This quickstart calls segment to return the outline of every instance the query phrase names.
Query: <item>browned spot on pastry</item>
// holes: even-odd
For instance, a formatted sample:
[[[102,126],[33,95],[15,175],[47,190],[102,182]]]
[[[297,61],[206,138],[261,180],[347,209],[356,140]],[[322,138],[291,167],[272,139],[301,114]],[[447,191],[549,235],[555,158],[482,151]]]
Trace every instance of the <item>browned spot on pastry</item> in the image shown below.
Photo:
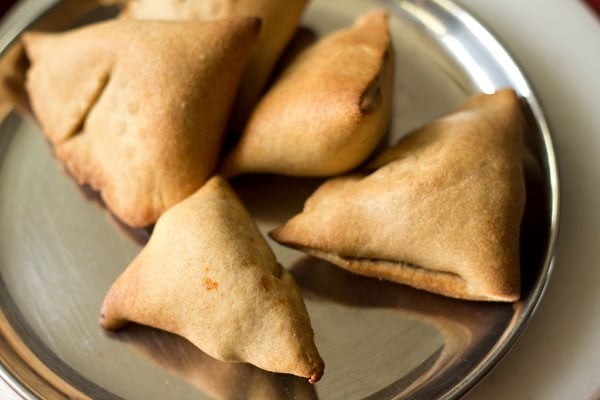
[[[287,373],[309,378],[316,374],[322,374],[324,366],[316,348],[308,314],[299,289],[290,274],[278,264],[275,256],[233,189],[221,177],[213,177],[193,195],[167,211],[156,225],[149,242],[113,285],[106,297],[101,310],[105,317],[101,325],[108,330],[116,330],[129,321],[153,326],[182,336],[203,351],[210,351],[220,361],[235,360],[252,364],[269,371]],[[269,280],[270,292],[266,294],[260,284],[263,277]],[[211,386],[211,395],[228,398],[228,391],[223,396]],[[286,397],[270,391],[274,396],[254,396],[259,397],[281,398]],[[271,380],[261,378],[251,383],[263,384]],[[255,260],[245,267],[238,260]],[[207,246],[213,246],[215,251],[206,251]],[[170,268],[165,268],[165,260],[169,260]],[[281,281],[275,278],[277,274],[283,277]],[[260,386],[251,389],[263,390]],[[251,371],[253,380],[257,376]]]
[[[266,292],[270,291],[271,287],[270,283],[267,277],[266,276],[262,276],[261,279],[261,285],[265,291]]]
[[[204,287],[207,291],[210,291],[218,289],[218,282],[215,281],[207,277],[205,277],[202,281],[202,283]]]

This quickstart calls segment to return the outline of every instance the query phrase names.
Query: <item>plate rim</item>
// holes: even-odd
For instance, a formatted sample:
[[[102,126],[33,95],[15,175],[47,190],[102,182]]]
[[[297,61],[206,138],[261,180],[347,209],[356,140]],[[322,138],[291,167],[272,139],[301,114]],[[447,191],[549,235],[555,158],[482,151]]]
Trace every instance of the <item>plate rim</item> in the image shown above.
[[[560,172],[551,127],[543,107],[527,74],[513,54],[494,31],[476,17],[468,8],[454,0],[380,0],[387,4],[417,4],[425,7],[432,5],[441,9],[464,24],[478,41],[482,42],[476,33],[484,34],[488,45],[484,46],[488,51],[492,45],[493,51],[489,51],[499,65],[510,64],[512,74],[508,77],[518,81],[518,87],[513,87],[519,96],[526,101],[543,145],[544,159],[545,165],[541,166],[547,174],[546,183],[549,190],[547,200],[549,221],[548,232],[548,242],[544,252],[543,265],[533,287],[530,290],[530,298],[528,302],[523,302],[522,311],[514,323],[516,327],[498,340],[485,357],[465,376],[441,397],[441,399],[454,399],[462,397],[470,391],[497,366],[513,347],[526,329],[542,301],[555,267],[558,238],[560,232],[561,198]],[[418,21],[425,27],[428,21]]]
[[[471,371],[440,397],[444,399],[452,399],[461,397],[475,387],[506,355],[525,331],[542,300],[555,267],[557,244],[560,228],[561,192],[559,163],[557,157],[551,128],[544,109],[526,73],[514,55],[495,33],[466,7],[451,0],[379,0],[385,5],[399,7],[403,4],[437,7],[463,23],[471,34],[481,43],[475,32],[484,32],[488,43],[483,45],[500,65],[510,64],[512,74],[507,75],[511,80],[518,79],[520,87],[514,87],[517,92],[528,104],[543,147],[543,168],[546,173],[547,196],[549,224],[548,229],[548,242],[544,252],[543,265],[530,292],[528,301],[522,303],[522,311],[514,323],[515,327],[500,338],[489,351]],[[18,39],[19,35],[36,21],[42,18],[66,0],[49,0],[44,4],[37,4],[30,0],[19,0],[0,21],[0,60]],[[44,399],[22,377],[14,373],[6,359],[5,351],[12,352],[24,368],[30,365],[14,349],[6,338],[4,332],[0,332],[0,378],[19,396],[26,399]],[[61,395],[69,396],[30,367],[29,372],[46,384],[48,390],[59,391]],[[0,310],[0,319],[5,319],[4,312]],[[96,0],[97,5],[101,5],[101,1]],[[415,18],[416,23],[424,23]],[[63,382],[71,389],[70,384]],[[83,398],[89,398],[82,393]],[[0,116],[4,120],[6,116]]]

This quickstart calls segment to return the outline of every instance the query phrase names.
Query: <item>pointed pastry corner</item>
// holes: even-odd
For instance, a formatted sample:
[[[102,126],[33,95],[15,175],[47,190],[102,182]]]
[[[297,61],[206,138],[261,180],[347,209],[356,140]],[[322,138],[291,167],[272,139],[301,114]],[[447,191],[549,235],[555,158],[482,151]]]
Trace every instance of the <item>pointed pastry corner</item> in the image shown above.
[[[507,87],[497,90],[496,95],[501,97],[507,101],[513,102],[514,103],[518,103],[519,96],[515,90],[515,89]]]
[[[163,214],[158,221],[148,244],[111,287],[102,307],[101,325],[108,330],[116,330],[129,321],[152,326],[183,336],[209,355],[223,361],[240,361],[250,363],[268,371],[291,374],[317,381],[323,373],[323,363],[316,348],[309,317],[300,292],[291,275],[278,264],[272,251],[234,191],[222,177],[216,175],[195,193]]]
[[[366,34],[372,34],[387,38],[383,43],[387,47],[391,47],[391,39],[389,36],[389,21],[390,11],[383,9],[367,12],[357,17],[354,23],[354,29],[362,30]],[[385,53],[387,56],[389,49]]]
[[[283,225],[273,229],[267,233],[270,238],[278,242],[281,235],[281,232],[282,228],[286,225]]]
[[[363,34],[374,37],[379,38],[377,41],[372,38],[368,41],[374,48],[390,47],[391,40],[389,34],[389,23],[390,11],[383,9],[378,9],[380,10],[369,11],[358,16],[351,27],[347,28],[345,31],[354,32],[359,31]]]
[[[385,9],[377,9],[379,10],[370,11],[363,14],[356,19],[355,25],[358,26],[381,25],[387,25],[389,20],[390,12]]]
[[[314,368],[310,375],[309,380],[308,378],[309,383],[314,384],[318,382],[323,377],[325,365],[323,361],[319,356],[317,361],[316,359]]]
[[[503,88],[491,94],[480,94],[472,96],[466,103],[466,108],[475,112],[480,111],[488,115],[488,121],[496,120],[495,125],[503,125],[508,127],[503,130],[506,136],[515,139],[522,138],[526,125],[524,118],[523,106],[520,97],[514,89],[510,88]]]
[[[24,47],[27,58],[31,63],[38,59],[42,58],[48,54],[53,54],[55,43],[55,39],[59,33],[46,32],[40,31],[25,31],[20,37],[20,41]]]
[[[510,104],[518,104],[519,102],[519,96],[516,91],[512,88],[511,88],[505,87],[507,88],[501,88],[493,94],[504,102]]]
[[[284,224],[268,232],[268,236],[275,241],[281,244],[286,244],[284,245],[292,246],[292,242],[291,244],[287,239],[288,235],[286,234],[290,221],[289,221]]]
[[[483,93],[472,96],[467,102],[467,108],[473,108],[488,107],[502,109],[512,109],[516,111],[520,111],[520,102],[519,97],[515,90],[511,88],[503,88],[491,94],[485,94]]]
[[[523,117],[522,109],[522,105],[520,97],[514,89],[510,88],[505,88],[496,92],[495,95],[498,99],[500,106],[507,110],[510,117],[517,120],[521,120]]]
[[[487,301],[503,303],[512,303],[516,302],[520,300],[520,289],[515,290],[503,291],[482,291],[482,292],[463,295],[459,297],[468,300],[472,300]]]
[[[521,294],[520,267],[517,262],[517,265],[498,265],[493,267],[488,270],[479,270],[476,278],[473,274],[466,273],[462,278],[465,285],[455,290],[448,296],[466,300],[513,303],[520,300]]]
[[[35,45],[45,34],[41,32],[35,31],[25,31],[20,37],[21,42],[27,47],[30,46]]]
[[[24,45],[26,49],[30,47],[33,41],[34,42],[35,42],[39,33],[32,31],[26,31],[28,32],[24,32],[20,37],[20,42]]]
[[[104,300],[101,308],[99,322],[102,328],[108,331],[115,331],[119,329],[124,326],[128,322],[124,319],[119,317],[116,311],[118,307],[118,301],[115,297],[114,290],[112,287]]]
[[[27,59],[31,62],[39,57],[41,49],[45,41],[50,35],[42,32],[32,31],[27,31],[21,35],[20,40],[24,47]]]
[[[117,279],[110,288],[103,301],[100,311],[99,323],[104,330],[113,332],[117,331],[129,323],[129,319],[124,316],[124,312],[126,313],[129,306],[128,301],[130,296],[135,296],[136,287],[135,286],[137,271],[141,266],[140,258],[142,258],[143,250],[132,262],[127,268]]]
[[[493,301],[503,302],[507,302],[511,303],[519,301],[521,296],[520,295],[520,290],[516,290],[518,291],[513,291],[506,293],[503,294],[493,299]]]
[[[303,251],[307,248],[310,248],[310,237],[307,233],[310,231],[310,227],[306,224],[304,211],[303,212],[280,226],[268,232],[268,236],[273,240],[282,245]]]
[[[228,195],[233,195],[237,201],[237,196],[231,187],[227,182],[225,176],[224,178],[221,174],[217,174],[212,177],[205,183],[204,188],[207,191],[215,191],[225,193]]]
[[[299,342],[296,344],[302,346],[291,353],[302,354],[296,357],[294,364],[296,366],[289,371],[295,370],[295,375],[307,378],[309,383],[313,384],[319,381],[324,374],[325,365],[323,360],[321,357],[314,341],[314,334],[311,329],[309,336],[304,332],[306,336]],[[293,342],[288,344],[292,349],[295,346]],[[289,278],[293,279],[290,274]]]
[[[483,300],[498,302],[515,302],[520,300],[521,294],[520,266],[517,260],[517,265],[509,266],[505,267],[505,272],[491,279],[488,278],[488,282],[484,286],[479,288],[479,292]],[[497,274],[501,271],[495,271]]]

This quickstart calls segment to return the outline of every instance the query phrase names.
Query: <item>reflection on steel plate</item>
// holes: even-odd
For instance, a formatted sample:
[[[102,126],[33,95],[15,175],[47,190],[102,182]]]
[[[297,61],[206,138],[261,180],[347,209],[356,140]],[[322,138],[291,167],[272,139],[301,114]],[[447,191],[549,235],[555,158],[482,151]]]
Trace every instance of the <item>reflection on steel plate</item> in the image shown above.
[[[526,163],[528,201],[522,228],[523,300],[515,304],[474,303],[445,298],[398,285],[359,277],[271,242],[280,262],[290,270],[302,288],[315,330],[317,344],[326,363],[325,378],[314,387],[295,377],[266,372],[245,364],[225,363],[210,358],[181,337],[133,324],[117,335],[103,333],[97,322],[100,303],[111,284],[148,239],[149,231],[128,229],[115,221],[90,189],[78,187],[63,171],[30,115],[23,83],[27,62],[18,43],[10,45],[23,29],[60,30],[114,16],[116,8],[101,7],[91,0],[25,0],[0,29],[0,85],[0,364],[0,376],[25,398],[125,398],[129,399],[268,398],[324,399],[455,398],[464,393],[494,365],[522,332],[542,296],[553,262],[559,203],[557,172],[549,131],[531,88],[507,52],[473,17],[448,0],[313,0],[302,24],[317,36],[347,24],[364,10],[385,6],[392,11],[391,27],[397,62],[394,115],[386,145],[429,120],[454,109],[471,93],[512,86],[522,95],[530,125]],[[320,184],[320,180],[248,175],[233,183],[264,234],[300,210],[306,197]]]

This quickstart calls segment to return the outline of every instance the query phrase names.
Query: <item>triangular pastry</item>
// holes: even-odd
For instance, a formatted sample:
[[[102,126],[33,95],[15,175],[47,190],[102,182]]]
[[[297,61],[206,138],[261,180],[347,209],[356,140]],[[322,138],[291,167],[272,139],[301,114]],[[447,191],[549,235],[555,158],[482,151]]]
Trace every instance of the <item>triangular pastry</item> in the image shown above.
[[[55,147],[56,154],[79,183],[88,183],[100,193],[107,206],[123,221],[132,226],[145,226],[154,223],[160,214],[198,189],[214,171],[229,113],[244,67],[260,29],[260,22],[254,18],[238,18],[209,22],[159,22],[120,20],[100,23],[64,33],[27,33],[23,40],[32,65],[27,74],[27,87],[35,113],[48,137]]]
[[[521,155],[524,125],[517,96],[512,90],[503,90],[492,95],[474,95],[460,111],[437,120],[414,132],[376,158],[369,166],[372,172],[356,174],[328,180],[306,201],[304,211],[270,234],[280,243],[300,249],[358,274],[394,281],[448,296],[473,300],[516,301],[520,294],[519,243],[520,224],[524,208],[525,194]]]
[[[183,336],[203,351],[219,360],[247,362],[269,371],[287,373],[309,378],[312,383],[318,381],[323,373],[324,365],[315,346],[309,318],[300,292],[291,275],[278,264],[273,253],[235,194],[223,179],[215,176],[193,195],[168,211],[158,221],[148,244],[114,284],[103,302],[101,322],[105,329],[114,330],[131,321],[165,330]]]
[[[299,176],[328,176],[348,171],[360,164],[369,156],[384,135],[389,124],[393,88],[394,60],[388,28],[388,14],[382,10],[361,16],[352,27],[330,34],[300,53],[283,70],[281,74],[257,105],[250,117],[238,144],[225,159],[220,172],[227,177],[252,172]]]
[[[130,0],[127,4],[123,15],[138,19],[193,20],[208,20],[238,16],[259,17],[263,23],[261,32],[253,54],[248,64],[232,114],[232,126],[238,133],[243,128],[243,124],[262,92],[277,61],[296,31],[302,12],[309,0],[189,0],[185,1],[177,0]]]

